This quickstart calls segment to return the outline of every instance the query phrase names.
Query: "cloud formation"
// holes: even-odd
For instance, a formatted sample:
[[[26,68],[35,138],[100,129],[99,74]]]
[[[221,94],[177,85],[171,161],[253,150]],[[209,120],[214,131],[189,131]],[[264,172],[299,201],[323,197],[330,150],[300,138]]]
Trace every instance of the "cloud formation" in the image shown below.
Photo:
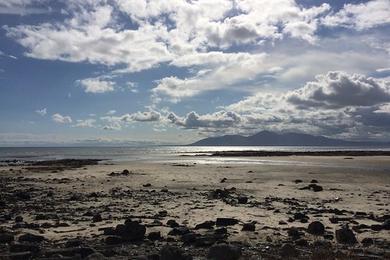
[[[86,93],[93,93],[97,94],[102,93],[114,91],[114,88],[115,84],[113,81],[105,80],[98,78],[86,78],[88,79],[78,80],[77,83],[83,88]]]
[[[72,120],[70,116],[64,116],[58,113],[56,113],[52,115],[52,120],[57,123],[63,124],[67,124],[72,123]]]
[[[47,109],[45,108],[41,109],[39,109],[35,111],[35,112],[41,116],[45,116],[47,113]]]

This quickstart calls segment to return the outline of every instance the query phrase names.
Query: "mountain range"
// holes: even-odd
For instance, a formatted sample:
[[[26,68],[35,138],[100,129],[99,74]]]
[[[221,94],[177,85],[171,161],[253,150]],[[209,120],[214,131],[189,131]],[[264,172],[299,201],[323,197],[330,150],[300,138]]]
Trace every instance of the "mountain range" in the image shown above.
[[[299,133],[279,133],[268,131],[262,131],[258,133],[250,136],[234,135],[227,135],[216,137],[211,137],[203,139],[189,145],[192,146],[390,146],[390,143],[362,141],[349,141],[345,140],[328,138],[323,136],[317,136]]]

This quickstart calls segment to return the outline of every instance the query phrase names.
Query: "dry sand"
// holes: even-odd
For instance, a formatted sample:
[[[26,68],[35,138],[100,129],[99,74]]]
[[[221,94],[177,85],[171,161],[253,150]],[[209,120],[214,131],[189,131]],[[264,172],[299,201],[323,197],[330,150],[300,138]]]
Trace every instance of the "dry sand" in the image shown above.
[[[379,259],[389,258],[390,232],[390,157],[384,157],[309,157],[289,156],[291,157],[251,158],[253,163],[238,164],[220,163],[203,164],[188,162],[161,162],[157,163],[135,162],[102,162],[98,165],[91,165],[73,169],[57,170],[51,168],[34,171],[24,166],[1,166],[0,171],[1,196],[0,201],[0,259],[12,257],[55,258],[60,256],[72,259],[90,256],[94,251],[97,257],[109,257],[113,259],[135,259],[144,255],[146,259],[168,259],[159,252],[166,245],[182,248],[181,254],[191,255],[195,259],[205,259],[212,245],[224,243],[231,245],[230,250],[241,250],[241,259],[277,259],[281,257],[295,257],[299,259],[346,259],[364,257]],[[108,234],[119,240],[124,238],[116,233],[104,232],[104,228],[115,227],[130,218],[146,226],[145,238],[132,238],[128,241],[107,241]],[[337,240],[334,232],[346,224],[350,227],[358,242],[350,245]],[[218,218],[234,218],[239,223],[225,227],[212,225],[211,229],[194,229],[196,225],[208,221],[216,221]],[[308,233],[308,225],[314,221],[320,221],[325,227],[325,234],[313,235]],[[31,239],[26,243],[36,248],[18,247],[14,245],[27,244],[19,238],[26,233],[43,236],[44,240],[39,242],[39,238]],[[242,231],[244,223],[253,223],[256,231]],[[162,239],[155,240],[147,235],[153,232],[160,232]],[[311,185],[324,189],[316,192],[311,189],[301,189]],[[174,219],[182,228],[174,228],[175,222],[166,223]],[[120,174],[125,169],[129,169],[129,175]],[[1,237],[8,233],[9,241]],[[219,232],[228,232],[222,235],[215,235]]]

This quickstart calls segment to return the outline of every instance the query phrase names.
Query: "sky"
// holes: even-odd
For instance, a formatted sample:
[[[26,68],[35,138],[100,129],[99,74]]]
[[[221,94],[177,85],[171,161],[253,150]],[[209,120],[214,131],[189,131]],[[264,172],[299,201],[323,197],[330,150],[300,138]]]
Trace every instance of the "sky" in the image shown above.
[[[0,0],[0,146],[28,145],[101,144],[128,144],[143,143],[186,144],[208,136],[231,134],[249,135],[264,130],[283,132],[298,132],[352,140],[390,141],[390,0],[355,1],[335,0],[325,2],[313,0],[44,0]]]

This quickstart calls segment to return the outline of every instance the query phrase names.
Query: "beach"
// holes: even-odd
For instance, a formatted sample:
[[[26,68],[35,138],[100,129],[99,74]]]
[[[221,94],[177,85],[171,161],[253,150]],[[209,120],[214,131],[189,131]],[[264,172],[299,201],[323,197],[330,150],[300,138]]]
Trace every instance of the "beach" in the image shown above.
[[[208,155],[207,160],[189,155],[176,161],[153,161],[69,160],[34,163],[12,161],[4,162],[0,168],[1,213],[0,218],[0,259],[106,259],[278,259],[282,258],[311,259],[385,259],[390,257],[390,157],[386,156],[297,156],[250,157],[235,161],[236,156],[223,161]]]

